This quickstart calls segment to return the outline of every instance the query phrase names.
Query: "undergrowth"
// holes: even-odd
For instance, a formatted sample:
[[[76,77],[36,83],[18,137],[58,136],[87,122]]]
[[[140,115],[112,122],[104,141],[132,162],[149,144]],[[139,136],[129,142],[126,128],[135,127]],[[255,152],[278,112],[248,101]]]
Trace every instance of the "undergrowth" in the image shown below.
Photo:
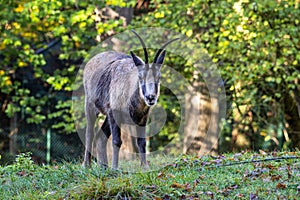
[[[300,198],[300,151],[294,152],[275,152],[267,153],[263,152],[257,153],[245,152],[233,154],[226,154],[218,156],[203,156],[203,157],[183,155],[175,159],[162,168],[154,171],[144,172],[141,169],[135,172],[115,171],[99,167],[94,163],[91,168],[85,169],[81,167],[80,163],[74,162],[55,165],[35,165],[31,159],[30,153],[20,154],[12,165],[4,166],[0,166],[0,199],[113,199],[216,199],[296,199]],[[124,162],[125,167],[130,168],[131,163]],[[161,161],[164,157],[157,159]]]

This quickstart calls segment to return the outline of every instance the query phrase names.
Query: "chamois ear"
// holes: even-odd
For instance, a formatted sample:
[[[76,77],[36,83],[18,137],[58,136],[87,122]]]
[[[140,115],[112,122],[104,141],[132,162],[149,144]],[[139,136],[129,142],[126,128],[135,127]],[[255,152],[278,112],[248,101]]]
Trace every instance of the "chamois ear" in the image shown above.
[[[145,64],[144,63],[140,58],[138,58],[131,50],[130,53],[134,62],[136,66],[140,66]]]
[[[161,65],[163,64],[166,53],[166,50],[163,50],[159,56],[157,60],[156,64]]]

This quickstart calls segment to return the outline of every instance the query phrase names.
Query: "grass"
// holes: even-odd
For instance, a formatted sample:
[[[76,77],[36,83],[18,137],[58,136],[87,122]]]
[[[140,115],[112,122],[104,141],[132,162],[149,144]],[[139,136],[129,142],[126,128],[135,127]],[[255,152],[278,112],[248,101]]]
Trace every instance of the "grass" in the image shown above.
[[[18,156],[14,164],[0,167],[0,199],[120,199],[238,199],[295,199],[300,198],[300,151],[295,152],[290,152],[254,153],[246,152],[234,154],[225,154],[217,157],[209,156],[200,157],[183,155],[173,160],[163,168],[148,172],[143,172],[140,169],[135,173],[107,170],[99,167],[94,163],[92,167],[88,169],[83,169],[79,163],[65,163],[53,166],[40,166],[33,163],[29,154],[22,154]],[[123,162],[121,165],[128,169],[133,165],[129,162]],[[153,158],[152,163],[156,161],[162,162],[165,158]]]

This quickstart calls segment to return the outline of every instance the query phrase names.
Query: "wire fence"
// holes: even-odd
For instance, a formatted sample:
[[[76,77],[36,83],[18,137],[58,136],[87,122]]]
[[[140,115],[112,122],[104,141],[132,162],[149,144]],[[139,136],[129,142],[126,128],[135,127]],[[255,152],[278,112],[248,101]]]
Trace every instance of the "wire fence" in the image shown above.
[[[1,164],[5,164],[9,163],[14,160],[14,154],[18,154],[24,152],[32,152],[32,158],[35,162],[40,163],[51,164],[64,161],[70,161],[81,158],[84,151],[84,147],[77,133],[71,134],[65,134],[49,129],[42,128],[38,125],[34,126],[26,127],[19,127],[17,133],[13,135],[14,139],[13,140],[6,134],[0,133],[1,138],[4,145],[1,151],[2,158],[1,159]],[[9,145],[14,145],[15,152],[10,151]]]

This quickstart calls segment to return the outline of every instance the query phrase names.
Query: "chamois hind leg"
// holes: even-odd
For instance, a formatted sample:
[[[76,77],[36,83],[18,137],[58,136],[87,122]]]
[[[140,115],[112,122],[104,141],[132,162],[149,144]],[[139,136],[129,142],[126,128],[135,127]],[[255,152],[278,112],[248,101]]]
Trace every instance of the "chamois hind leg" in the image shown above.
[[[145,168],[149,168],[148,163],[146,160],[146,138],[145,127],[139,126],[138,125],[136,129],[138,138],[137,137],[137,142],[139,150],[140,157],[141,161],[141,166]]]
[[[112,112],[108,112],[110,113],[107,115],[110,127],[110,130],[112,134],[112,145],[113,149],[112,162],[112,167],[113,169],[117,169],[118,168],[119,152],[120,148],[122,144],[121,138],[120,125],[121,124],[117,124],[116,119],[113,117],[117,117],[119,116],[113,116],[113,113]],[[119,122],[121,121],[117,119],[118,123]],[[114,113],[116,115],[118,114],[116,113]]]
[[[97,155],[97,161],[98,165],[102,165],[106,167],[108,166],[107,151],[107,142],[111,134],[110,129],[109,123],[108,121],[108,117],[106,117],[101,127],[98,131],[96,137]]]
[[[87,103],[86,102],[85,109],[85,113],[87,122],[85,140],[85,153],[84,160],[82,166],[85,167],[89,167],[91,163],[91,158],[92,144],[94,136],[94,126],[96,119],[96,115],[92,112],[90,110]]]

